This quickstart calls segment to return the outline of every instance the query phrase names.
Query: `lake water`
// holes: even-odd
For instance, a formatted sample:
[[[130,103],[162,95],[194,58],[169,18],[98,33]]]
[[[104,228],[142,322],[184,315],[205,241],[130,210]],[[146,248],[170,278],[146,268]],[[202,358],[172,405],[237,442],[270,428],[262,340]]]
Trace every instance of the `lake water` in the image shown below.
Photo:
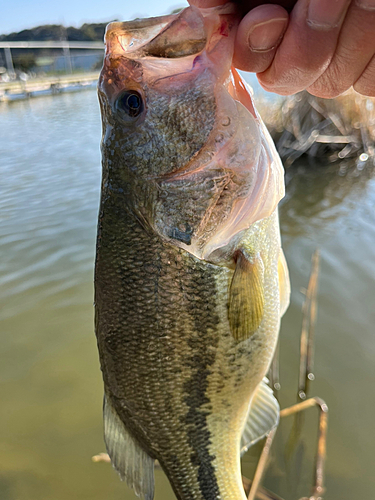
[[[132,500],[136,498],[107,463],[92,463],[91,457],[104,450],[102,434],[102,384],[93,326],[93,267],[100,180],[100,158],[99,145],[101,129],[96,93],[89,91],[14,103],[0,107],[0,398],[0,500]],[[375,342],[375,180],[370,166],[344,167],[305,164],[288,171],[288,194],[281,206],[281,219],[284,247],[290,270],[292,286],[291,305],[282,322],[281,341],[281,407],[296,403],[302,302],[301,288],[306,287],[311,267],[311,255],[318,245],[321,252],[321,268],[319,285],[315,375],[310,393],[324,399],[329,406],[328,460],[326,472],[327,500],[375,499],[375,434],[374,430]],[[287,500],[310,495],[317,428],[317,411],[311,408],[306,414],[300,438],[293,444],[289,437],[292,419],[287,419],[280,425],[274,445],[273,456],[264,484]],[[156,500],[171,500],[175,498],[161,470],[156,472]],[[250,477],[259,448],[255,448],[244,458],[244,471]]]

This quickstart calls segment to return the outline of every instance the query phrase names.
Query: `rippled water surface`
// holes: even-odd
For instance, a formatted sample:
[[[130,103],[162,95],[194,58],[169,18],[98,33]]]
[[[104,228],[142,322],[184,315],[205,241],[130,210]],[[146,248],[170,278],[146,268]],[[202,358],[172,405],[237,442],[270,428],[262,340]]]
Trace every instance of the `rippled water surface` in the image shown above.
[[[86,92],[21,102],[0,107],[0,387],[0,500],[92,500],[137,498],[119,480],[109,465],[92,463],[91,456],[104,450],[102,435],[102,385],[93,327],[93,266],[100,179],[100,126],[99,111],[95,92]],[[318,165],[313,167],[306,164],[288,172],[288,194],[281,207],[281,219],[285,253],[289,264],[293,290],[291,306],[283,319],[281,335],[281,403],[284,408],[296,400],[302,296],[300,289],[307,285],[311,264],[311,254],[318,245],[321,251],[321,270],[318,300],[319,306],[316,334],[316,379],[310,393],[324,398],[330,407],[326,498],[332,500],[375,498],[375,434],[374,429],[375,399],[375,307],[375,183],[368,165],[363,169]],[[309,495],[313,472],[312,464],[317,428],[316,410],[309,410],[298,437],[291,433],[291,420],[283,422],[279,428],[265,485],[287,500]],[[162,471],[156,471],[156,500],[174,499]],[[254,449],[244,458],[244,471],[250,476],[259,449]]]

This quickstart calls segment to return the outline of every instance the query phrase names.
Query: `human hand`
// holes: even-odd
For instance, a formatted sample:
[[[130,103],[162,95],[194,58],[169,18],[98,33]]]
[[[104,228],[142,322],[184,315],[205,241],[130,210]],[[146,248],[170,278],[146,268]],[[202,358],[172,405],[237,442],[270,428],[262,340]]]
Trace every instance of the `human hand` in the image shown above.
[[[356,91],[364,95],[375,96],[375,0],[298,0],[293,7],[294,0],[276,0],[277,4],[259,4],[261,0],[247,0],[236,2],[243,16],[237,31],[233,64],[240,69],[257,73],[258,80],[265,90],[283,95],[289,95],[305,89],[313,95],[332,99],[353,86]],[[189,0],[191,4],[201,7],[210,7],[226,3],[226,0]],[[292,11],[289,16],[287,9]]]

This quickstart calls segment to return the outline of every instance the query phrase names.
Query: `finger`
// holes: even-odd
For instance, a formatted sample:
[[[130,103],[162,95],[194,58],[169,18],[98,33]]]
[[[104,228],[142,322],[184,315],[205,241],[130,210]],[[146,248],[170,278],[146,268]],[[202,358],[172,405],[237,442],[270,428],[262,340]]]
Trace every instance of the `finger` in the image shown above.
[[[285,9],[277,5],[262,5],[251,10],[242,20],[237,30],[233,62],[234,66],[240,69],[257,73],[265,71],[271,64],[277,48],[282,39],[288,24],[288,14]]]
[[[289,21],[288,27],[271,65],[266,71],[257,75],[262,86],[267,90],[284,95],[292,94],[302,90],[313,84],[328,66],[334,54],[341,26],[351,0],[337,0],[333,2],[329,0],[299,0],[292,12]]]
[[[339,95],[351,87],[359,78],[373,57],[375,52],[375,10],[368,10],[356,3],[350,6],[341,30],[337,46],[333,57],[327,69],[308,90],[311,94],[321,97],[332,98]]]
[[[370,96],[375,97],[375,58],[374,56],[367,66],[365,70],[359,78],[354,84],[354,88],[357,92],[366,96]]]

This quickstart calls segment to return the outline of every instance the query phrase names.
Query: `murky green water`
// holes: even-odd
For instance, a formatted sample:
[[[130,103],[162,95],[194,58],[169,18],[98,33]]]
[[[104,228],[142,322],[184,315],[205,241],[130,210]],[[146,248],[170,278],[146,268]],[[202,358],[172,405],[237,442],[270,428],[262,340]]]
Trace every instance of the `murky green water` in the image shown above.
[[[0,500],[70,500],[135,499],[133,495],[119,480],[109,465],[92,463],[91,456],[104,450],[101,419],[102,385],[93,327],[93,265],[100,176],[100,121],[95,92],[80,93],[22,102],[0,107],[0,372]],[[289,263],[292,283],[292,303],[283,321],[281,335],[281,403],[283,407],[294,403],[297,386],[299,338],[303,297],[299,290],[308,282],[311,254],[318,245],[321,250],[321,267],[316,345],[316,379],[310,392],[325,399],[330,409],[326,498],[332,500],[371,499],[375,497],[375,434],[374,429],[375,397],[375,307],[375,183],[371,171],[320,166],[312,168],[306,165],[294,170],[289,182],[288,195],[280,208],[285,252]],[[264,484],[287,500],[298,500],[299,496],[310,494],[317,421],[315,410],[309,410],[297,445],[288,444],[291,420],[282,422],[275,443],[273,460]],[[156,471],[156,500],[174,499],[162,471]],[[255,462],[257,449],[244,459],[244,471],[249,475]]]

